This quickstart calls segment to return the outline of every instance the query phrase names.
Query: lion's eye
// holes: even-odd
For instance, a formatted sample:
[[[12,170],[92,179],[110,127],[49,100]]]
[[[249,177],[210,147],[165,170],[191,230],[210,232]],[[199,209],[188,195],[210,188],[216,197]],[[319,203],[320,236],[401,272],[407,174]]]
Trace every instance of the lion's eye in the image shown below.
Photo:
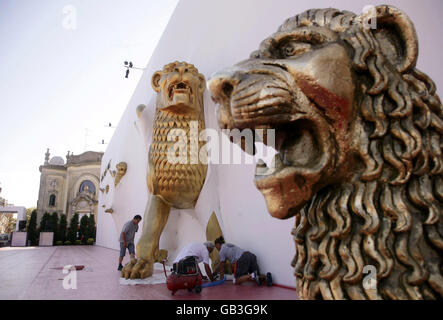
[[[287,42],[281,49],[281,53],[283,57],[289,57],[304,53],[310,50],[311,49],[311,45],[310,43],[302,42]]]

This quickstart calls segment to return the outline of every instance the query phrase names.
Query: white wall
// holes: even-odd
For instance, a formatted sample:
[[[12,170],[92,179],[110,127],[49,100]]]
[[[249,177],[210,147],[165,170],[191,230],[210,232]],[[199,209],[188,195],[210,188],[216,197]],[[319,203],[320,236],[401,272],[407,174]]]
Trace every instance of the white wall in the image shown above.
[[[150,130],[154,113],[154,93],[150,84],[151,75],[168,63],[177,60],[192,63],[208,78],[216,71],[247,58],[252,51],[256,50],[261,40],[273,33],[284,20],[309,8],[334,7],[359,13],[368,1],[322,1],[316,0],[304,1],[282,0],[276,1],[260,0],[226,0],[222,1],[186,0],[179,3],[140,81],[103,158],[102,171],[112,158],[112,168],[120,161],[128,162],[128,171],[117,188],[107,195],[100,193],[97,238],[97,244],[118,249],[118,233],[124,223],[135,214],[143,214],[147,197],[146,177],[147,145],[150,141]],[[272,271],[276,283],[295,286],[295,282],[290,264],[294,254],[294,245],[290,232],[294,223],[293,219],[282,221],[271,218],[267,212],[264,200],[253,184],[254,165],[212,165],[195,210],[173,210],[161,240],[161,247],[169,250],[171,259],[188,241],[204,241],[206,224],[212,211],[216,212],[227,240],[253,252],[257,255],[262,271]],[[439,21],[443,6],[441,1],[385,1],[370,1],[373,5],[389,3],[396,6],[408,13],[415,24],[420,42],[420,53],[418,68],[433,78],[439,89],[443,84],[443,74],[435,66],[440,59],[440,53],[443,48],[442,37],[435,37],[443,31]],[[217,128],[214,105],[206,91],[205,96],[206,128]],[[136,118],[135,109],[140,103],[147,106],[143,116],[146,126],[146,132]],[[115,209],[113,214],[104,213],[103,202]],[[138,131],[144,132],[145,140]],[[137,122],[138,132],[133,122]]]

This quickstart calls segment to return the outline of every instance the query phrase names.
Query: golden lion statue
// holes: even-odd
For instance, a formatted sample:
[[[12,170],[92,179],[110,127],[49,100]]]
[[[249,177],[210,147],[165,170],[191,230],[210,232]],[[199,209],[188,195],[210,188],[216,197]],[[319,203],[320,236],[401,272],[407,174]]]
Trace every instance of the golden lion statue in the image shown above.
[[[159,240],[167,221],[171,207],[180,209],[193,208],[197,201],[205,180],[207,171],[207,159],[199,159],[200,151],[205,143],[199,140],[198,132],[205,128],[204,116],[203,95],[206,85],[205,79],[192,64],[184,62],[174,62],[164,66],[163,71],[155,72],[152,77],[152,87],[157,93],[156,110],[153,128],[152,142],[149,148],[149,169],[147,179],[148,188],[150,193],[143,223],[142,235],[137,244],[137,253],[138,261],[131,261],[122,270],[122,277],[134,279],[150,277],[153,273],[153,266],[155,262],[160,262],[167,257],[167,250],[159,250]],[[174,149],[174,145],[181,146],[178,150]],[[168,156],[171,149],[172,153]]]
[[[443,199],[442,108],[433,80],[415,68],[418,55],[418,42],[414,26],[405,13],[391,6],[374,7],[375,29],[367,28],[368,12],[358,16],[350,12],[333,9],[312,9],[286,20],[273,35],[262,42],[259,49],[249,59],[214,75],[208,83],[213,99],[221,105],[218,114],[221,128],[272,128],[276,129],[275,144],[277,152],[273,170],[261,162],[257,166],[255,184],[265,197],[269,212],[273,217],[284,219],[295,216],[294,237],[297,252],[292,264],[295,269],[298,295],[303,299],[443,299],[442,257],[443,239],[442,203]]]

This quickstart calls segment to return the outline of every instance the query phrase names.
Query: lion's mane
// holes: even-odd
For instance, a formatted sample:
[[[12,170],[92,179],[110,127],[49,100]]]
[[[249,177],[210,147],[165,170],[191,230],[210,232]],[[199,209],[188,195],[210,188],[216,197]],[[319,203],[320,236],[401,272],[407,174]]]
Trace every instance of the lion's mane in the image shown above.
[[[340,34],[342,40],[354,49],[353,66],[358,75],[361,94],[359,98],[359,115],[363,124],[359,131],[359,151],[363,173],[351,181],[338,185],[331,185],[317,193],[305,207],[296,216],[296,224],[293,231],[296,247],[296,255],[293,262],[300,297],[307,299],[321,298],[328,299],[436,299],[443,298],[442,258],[443,242],[442,204],[443,198],[441,135],[443,130],[442,105],[436,93],[436,87],[430,78],[415,68],[400,73],[386,61],[376,38],[371,32],[355,23],[356,15],[350,12],[331,9],[313,9],[289,19],[278,30],[284,31],[303,26],[325,26]],[[369,265],[376,266],[377,289],[365,289],[365,274]]]

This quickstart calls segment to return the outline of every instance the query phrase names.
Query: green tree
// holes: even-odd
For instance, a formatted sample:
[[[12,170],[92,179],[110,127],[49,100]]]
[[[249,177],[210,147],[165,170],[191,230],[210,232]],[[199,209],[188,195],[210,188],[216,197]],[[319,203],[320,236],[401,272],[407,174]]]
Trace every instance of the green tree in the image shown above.
[[[89,238],[88,233],[88,227],[89,219],[87,215],[83,215],[80,221],[79,237],[82,242],[82,243],[86,243],[87,239]]]
[[[61,214],[60,218],[60,222],[58,228],[58,234],[57,239],[63,242],[63,244],[66,240],[67,222],[67,218],[65,214]]]
[[[50,224],[51,229],[50,231],[54,232],[53,242],[54,244],[59,240],[58,237],[58,222],[59,218],[58,217],[58,213],[54,211],[50,218],[51,223]]]
[[[70,221],[70,224],[68,234],[68,240],[72,243],[74,243],[77,238],[77,234],[79,222],[79,216],[76,212],[72,217]]]
[[[90,214],[89,218],[88,229],[88,238],[93,238],[95,241],[96,235],[96,228],[94,214]]]
[[[33,210],[30,217],[29,222],[27,226],[27,237],[30,242],[32,246],[34,246],[38,244],[38,240],[37,221],[37,210]]]
[[[45,212],[41,219],[40,224],[40,232],[48,232],[49,230],[49,223],[48,223],[51,219],[51,217],[49,213],[47,212]]]
[[[35,207],[30,207],[32,208],[27,208],[26,211],[26,218],[27,224],[29,223],[31,216],[32,212],[38,209]]]

